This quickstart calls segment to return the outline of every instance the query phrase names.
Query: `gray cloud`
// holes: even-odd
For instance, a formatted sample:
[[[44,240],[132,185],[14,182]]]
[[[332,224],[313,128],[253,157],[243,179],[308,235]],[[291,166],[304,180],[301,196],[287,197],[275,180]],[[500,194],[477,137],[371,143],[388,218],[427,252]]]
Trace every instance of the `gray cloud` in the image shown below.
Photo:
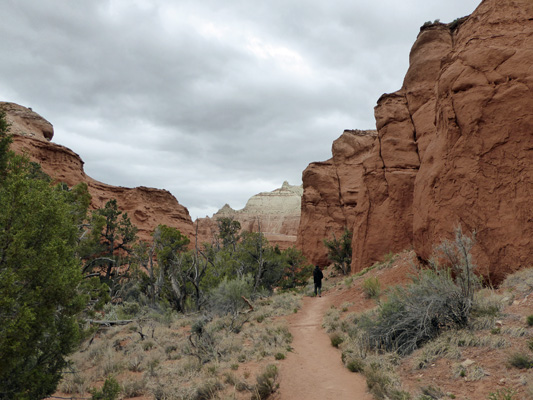
[[[430,0],[322,1],[274,0],[267,2],[238,1],[100,0],[73,2],[62,0],[6,0],[1,2],[0,87],[2,99],[31,107],[55,125],[54,142],[70,147],[84,158],[86,172],[96,179],[112,184],[126,186],[144,185],[169,189],[196,217],[211,213],[227,203],[239,209],[251,195],[279,187],[284,179],[299,185],[303,169],[311,162],[329,158],[332,141],[345,129],[374,127],[373,108],[380,94],[399,89],[407,67],[409,50],[422,23],[439,18],[447,22],[472,12],[480,0]]]

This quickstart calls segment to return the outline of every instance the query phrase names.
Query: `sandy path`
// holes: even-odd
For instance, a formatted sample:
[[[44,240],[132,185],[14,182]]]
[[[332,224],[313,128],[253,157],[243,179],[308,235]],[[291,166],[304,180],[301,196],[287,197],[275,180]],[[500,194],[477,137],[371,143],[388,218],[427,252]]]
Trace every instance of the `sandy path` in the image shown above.
[[[293,352],[288,353],[287,357],[280,365],[280,388],[276,394],[275,398],[281,400],[335,400],[352,399],[371,400],[372,396],[367,393],[365,379],[360,375],[349,371],[343,366],[339,351],[331,346],[330,338],[322,327],[323,315],[332,303],[330,299],[333,294],[327,293],[320,298],[304,298],[301,310],[289,319],[289,327],[293,337]]]

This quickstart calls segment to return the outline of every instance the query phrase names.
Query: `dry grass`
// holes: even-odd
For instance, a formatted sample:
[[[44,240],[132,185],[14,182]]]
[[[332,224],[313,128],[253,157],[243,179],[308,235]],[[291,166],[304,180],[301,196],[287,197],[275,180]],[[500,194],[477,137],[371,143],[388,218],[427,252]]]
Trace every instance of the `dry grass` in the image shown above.
[[[83,343],[80,351],[70,357],[73,370],[65,374],[58,389],[64,394],[77,395],[90,398],[89,389],[100,386],[107,377],[114,376],[122,387],[121,398],[131,398],[141,396],[169,400],[177,399],[248,398],[259,395],[265,396],[266,386],[271,385],[269,390],[275,390],[277,374],[262,377],[263,390],[254,381],[248,369],[238,367],[244,363],[260,365],[282,359],[291,348],[292,336],[285,322],[281,321],[278,317],[296,312],[300,307],[301,296],[293,293],[284,293],[277,296],[260,300],[254,303],[254,311],[236,316],[210,317],[167,315],[144,315],[141,320],[126,326],[103,328],[95,335],[92,342]],[[124,310],[117,310],[107,307],[111,317],[118,319],[124,315]],[[194,326],[201,326],[202,330],[195,330]]]
[[[533,292],[533,268],[527,268],[529,269],[524,269],[514,273],[514,274],[508,276],[504,281],[501,286],[502,288],[507,289],[514,293],[518,293],[519,295],[524,296],[528,295]]]

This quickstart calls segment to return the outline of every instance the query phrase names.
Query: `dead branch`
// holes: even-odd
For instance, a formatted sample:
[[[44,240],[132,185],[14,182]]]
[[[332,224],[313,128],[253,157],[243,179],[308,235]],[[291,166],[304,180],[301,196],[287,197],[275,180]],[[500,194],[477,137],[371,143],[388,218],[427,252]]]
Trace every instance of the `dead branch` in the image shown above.
[[[135,321],[132,320],[119,320],[115,321],[109,320],[96,320],[89,319],[87,322],[98,325],[105,326],[125,325],[126,325]]]
[[[252,305],[250,301],[243,296],[240,297],[248,304],[249,308],[250,309],[245,312],[250,312],[254,311],[254,307]]]

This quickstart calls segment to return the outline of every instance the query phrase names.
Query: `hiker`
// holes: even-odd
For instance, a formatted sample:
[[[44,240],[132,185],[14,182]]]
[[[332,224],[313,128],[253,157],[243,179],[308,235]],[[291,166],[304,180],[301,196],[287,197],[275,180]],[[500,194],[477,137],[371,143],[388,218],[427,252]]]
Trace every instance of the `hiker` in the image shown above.
[[[319,297],[321,297],[321,290],[322,284],[323,274],[318,265],[317,264],[313,272],[314,284],[314,291],[315,297],[318,294]]]

